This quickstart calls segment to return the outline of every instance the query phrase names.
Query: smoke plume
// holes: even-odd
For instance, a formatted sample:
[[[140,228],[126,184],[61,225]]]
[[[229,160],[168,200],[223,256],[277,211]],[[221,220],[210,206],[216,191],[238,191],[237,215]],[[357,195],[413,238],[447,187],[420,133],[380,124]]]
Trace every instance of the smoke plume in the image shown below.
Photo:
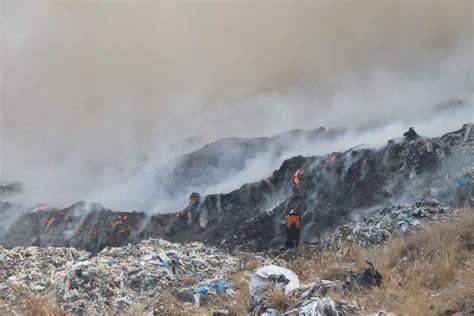
[[[159,202],[154,195],[153,176],[156,168],[176,156],[190,151],[209,141],[223,137],[272,135],[289,129],[325,126],[355,130],[332,143],[307,146],[299,152],[288,152],[279,158],[294,154],[317,154],[343,149],[363,143],[377,147],[409,126],[423,123],[420,133],[429,136],[438,135],[473,119],[473,1],[420,1],[408,3],[403,1],[263,2],[155,2],[151,1],[115,2],[105,0],[69,2],[1,1],[1,130],[0,181],[22,181],[25,186],[25,194],[17,198],[32,203],[45,202],[60,205],[70,204],[83,199],[91,199],[118,208],[154,208]],[[209,190],[229,190],[267,174],[281,162],[264,156],[261,160],[252,160],[243,172]],[[461,113],[446,112],[441,116],[432,113],[434,105],[452,98],[460,98],[468,104]],[[355,132],[357,126],[384,119],[390,123],[373,131]],[[201,137],[194,141],[176,147],[176,141],[195,136]],[[140,172],[132,171],[142,160]]]

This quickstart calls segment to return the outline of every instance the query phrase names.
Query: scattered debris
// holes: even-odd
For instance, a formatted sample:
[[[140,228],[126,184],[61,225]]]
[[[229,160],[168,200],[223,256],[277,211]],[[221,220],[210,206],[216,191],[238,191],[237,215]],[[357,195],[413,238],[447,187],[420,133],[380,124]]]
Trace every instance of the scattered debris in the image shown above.
[[[436,221],[451,215],[457,211],[455,209],[442,205],[438,200],[425,200],[423,199],[413,204],[409,204],[401,206],[395,206],[387,208],[381,211],[379,215],[343,225],[337,228],[335,232],[326,238],[321,243],[322,247],[327,249],[340,250],[350,245],[354,244],[363,247],[368,247],[383,244],[390,236],[406,234],[431,222]]]
[[[191,274],[200,282],[196,292],[203,296],[210,292],[221,293],[227,289],[228,283],[224,279],[225,274],[238,269],[238,261],[235,257],[199,243],[190,243],[184,246],[161,240],[145,240],[136,245],[117,248],[106,248],[91,259],[88,252],[69,248],[58,248],[18,247],[11,249],[0,248],[1,263],[0,280],[4,280],[4,285],[0,289],[0,297],[6,298],[15,294],[8,290],[8,285],[17,285],[32,290],[37,294],[51,297],[64,311],[76,313],[86,312],[90,314],[124,310],[131,305],[147,298],[156,298],[180,284],[184,276]],[[8,314],[11,311],[0,311]]]
[[[373,287],[377,287],[381,285],[383,277],[376,269],[371,262],[367,261],[368,268],[361,272],[357,273],[351,273],[347,278],[344,287],[346,290],[350,290],[355,289],[362,290],[369,289]]]

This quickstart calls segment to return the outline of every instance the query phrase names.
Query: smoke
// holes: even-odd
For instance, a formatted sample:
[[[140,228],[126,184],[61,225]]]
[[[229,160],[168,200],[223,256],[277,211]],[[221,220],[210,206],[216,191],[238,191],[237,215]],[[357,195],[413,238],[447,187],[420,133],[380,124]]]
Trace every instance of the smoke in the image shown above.
[[[247,168],[209,189],[205,193],[231,190],[246,182],[255,181],[269,174],[283,159],[295,154],[321,154],[362,144],[379,147],[389,138],[398,136],[408,126],[414,126],[423,135],[434,136],[473,120],[472,106],[473,84],[473,5],[471,1],[429,2],[323,2],[177,2],[59,2],[3,1],[1,5],[1,128],[0,181],[23,181],[26,193],[18,198],[29,203],[46,202],[62,206],[87,198],[115,208],[150,209],[176,207],[176,202],[155,195],[154,170],[177,155],[188,152],[209,141],[228,136],[252,136],[271,135],[285,130],[327,126],[354,131],[326,144],[309,144],[282,154],[276,159],[267,153],[248,162]],[[437,116],[429,113],[434,105],[454,97],[465,99],[469,104],[465,111]],[[389,120],[389,124],[364,132],[357,131],[356,126],[376,120]],[[190,136],[203,137],[177,149],[173,144]]]

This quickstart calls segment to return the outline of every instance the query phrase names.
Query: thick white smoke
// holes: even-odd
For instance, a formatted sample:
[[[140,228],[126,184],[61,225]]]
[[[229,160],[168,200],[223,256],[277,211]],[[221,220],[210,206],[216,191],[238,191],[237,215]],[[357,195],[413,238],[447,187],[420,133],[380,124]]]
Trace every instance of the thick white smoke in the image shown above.
[[[228,136],[262,136],[296,128],[315,128],[322,126],[352,129],[367,122],[387,119],[390,124],[370,131],[349,133],[329,144],[307,145],[303,149],[282,154],[281,159],[297,154],[321,154],[335,150],[342,150],[362,143],[377,147],[412,126],[422,135],[435,136],[473,120],[473,5],[471,1],[427,2],[317,2],[176,3],[139,1],[133,2],[64,2],[2,1],[1,6],[1,132],[0,181],[23,181],[26,193],[16,197],[19,202],[30,204],[44,202],[62,206],[84,199],[90,199],[116,209],[169,209],[187,201],[167,201],[156,195],[153,185],[153,176],[156,169],[171,158],[194,149],[208,141]],[[208,189],[207,193],[232,190],[244,183],[266,177],[281,161],[263,155],[249,162],[245,170]],[[445,113],[439,116],[428,114],[434,105],[451,98],[460,98],[470,103],[463,113]],[[177,147],[169,145],[189,136],[200,136],[201,140]]]

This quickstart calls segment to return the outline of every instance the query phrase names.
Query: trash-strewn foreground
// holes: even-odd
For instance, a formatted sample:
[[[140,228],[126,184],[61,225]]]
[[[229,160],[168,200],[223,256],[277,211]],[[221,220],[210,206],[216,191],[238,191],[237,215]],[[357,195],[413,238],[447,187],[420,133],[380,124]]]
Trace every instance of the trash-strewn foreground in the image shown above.
[[[249,313],[253,315],[333,315],[379,313],[416,314],[420,315],[466,313],[474,310],[474,217],[471,210],[455,210],[441,205],[436,201],[421,201],[414,204],[389,209],[376,217],[342,227],[318,245],[307,245],[287,252],[258,254],[244,253],[230,253],[198,243],[176,244],[161,240],[145,240],[136,245],[114,248],[107,248],[97,254],[71,248],[18,247],[10,249],[0,248],[0,314],[61,314],[65,312],[80,314],[113,313],[163,315],[171,314],[238,315]]]

